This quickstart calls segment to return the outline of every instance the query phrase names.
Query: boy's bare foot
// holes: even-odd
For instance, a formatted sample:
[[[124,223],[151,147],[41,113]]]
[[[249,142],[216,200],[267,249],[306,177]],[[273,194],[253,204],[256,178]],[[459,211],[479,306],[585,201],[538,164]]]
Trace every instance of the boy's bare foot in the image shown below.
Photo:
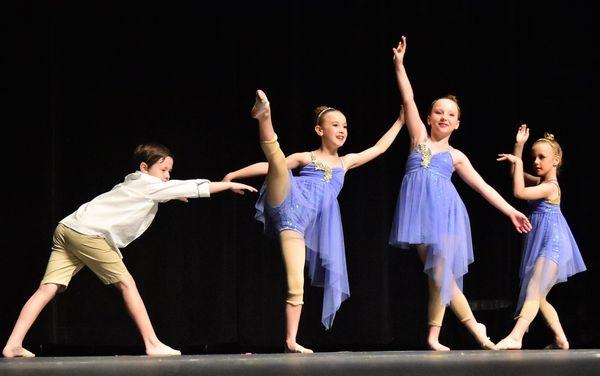
[[[19,357],[35,357],[35,354],[34,354],[21,346],[7,346],[9,345],[5,346],[2,352],[3,356],[8,358]]]
[[[285,353],[314,353],[314,351],[310,349],[304,347],[295,342],[292,342],[286,341],[285,349]]]
[[[264,117],[269,116],[270,112],[270,105],[265,93],[259,89],[256,93],[255,103],[251,111],[251,117],[258,119]]]
[[[439,343],[439,341],[435,340],[428,340],[428,345],[431,350],[438,351],[450,351],[450,348]]]
[[[521,349],[522,345],[522,342],[509,336],[508,336],[499,342],[498,342],[496,346],[498,350],[517,350]]]
[[[170,347],[160,342],[159,341],[156,345],[146,346],[146,354],[150,356],[177,356],[181,355],[181,351],[173,349]]]

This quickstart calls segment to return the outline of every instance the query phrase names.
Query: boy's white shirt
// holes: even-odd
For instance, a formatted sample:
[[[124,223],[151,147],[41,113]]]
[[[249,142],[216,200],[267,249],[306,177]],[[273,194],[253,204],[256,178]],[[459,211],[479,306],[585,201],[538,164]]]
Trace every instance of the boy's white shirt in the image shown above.
[[[123,182],[117,185],[111,190],[96,197],[92,200],[82,205],[73,213],[59,222],[83,235],[102,236],[122,258],[120,250],[137,238],[150,226],[158,209],[158,203],[166,202],[172,199],[184,198],[210,197],[209,180],[202,179],[182,180],[171,180],[164,182],[159,178],[140,171],[137,171],[126,176]]]

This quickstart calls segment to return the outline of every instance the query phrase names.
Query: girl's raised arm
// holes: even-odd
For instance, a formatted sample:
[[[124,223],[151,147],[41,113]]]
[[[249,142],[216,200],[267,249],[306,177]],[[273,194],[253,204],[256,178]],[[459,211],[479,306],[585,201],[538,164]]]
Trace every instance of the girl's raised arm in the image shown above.
[[[524,146],[529,136],[529,129],[526,124],[522,124],[519,129],[515,138],[515,143],[513,153],[513,155],[522,160],[522,155]],[[523,174],[526,187],[527,186],[537,186],[540,182],[540,178],[538,177],[524,172]],[[514,164],[511,164],[511,175],[514,174]]]
[[[418,109],[414,100],[414,94],[404,66],[403,61],[406,50],[406,37],[402,36],[401,40],[396,48],[393,48],[395,69],[397,81],[403,104],[405,113],[407,127],[411,140],[412,149],[427,138],[427,130],[419,115]]]
[[[513,177],[513,194],[516,198],[525,200],[548,199],[556,195],[558,187],[552,183],[544,183],[533,186],[525,187],[525,175],[523,171],[523,164],[521,159],[514,155],[510,154],[499,154],[497,160],[500,161],[508,161],[512,163]]]
[[[387,150],[393,142],[404,124],[404,113],[402,105],[398,118],[384,135],[380,138],[376,144],[371,147],[366,149],[359,153],[353,153],[343,156],[344,164],[347,170],[358,167],[376,158]]]

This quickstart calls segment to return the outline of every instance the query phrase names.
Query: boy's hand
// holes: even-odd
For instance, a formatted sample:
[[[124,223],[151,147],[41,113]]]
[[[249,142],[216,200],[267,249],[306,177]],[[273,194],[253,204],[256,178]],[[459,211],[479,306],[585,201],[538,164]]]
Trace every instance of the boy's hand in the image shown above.
[[[245,191],[256,192],[258,190],[251,186],[245,184],[234,182],[228,182],[231,184],[229,188],[231,190],[236,193],[241,195],[245,194]]]

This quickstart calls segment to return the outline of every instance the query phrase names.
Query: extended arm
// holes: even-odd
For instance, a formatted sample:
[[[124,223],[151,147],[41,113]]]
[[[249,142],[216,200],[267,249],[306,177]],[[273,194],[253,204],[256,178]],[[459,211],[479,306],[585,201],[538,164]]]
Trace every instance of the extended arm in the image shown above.
[[[229,173],[224,177],[222,181],[227,182],[234,180],[244,179],[257,176],[266,175],[268,171],[268,162],[258,162],[245,167],[235,171]],[[302,165],[303,161],[306,159],[305,153],[297,153],[289,155],[286,159],[287,168],[294,169]]]
[[[413,148],[427,138],[427,131],[425,126],[420,117],[414,98],[413,90],[407,75],[406,70],[403,64],[403,60],[406,50],[406,38],[403,36],[397,47],[393,48],[395,69],[398,87],[400,92],[405,113],[407,127],[411,140],[411,144]]]
[[[473,167],[467,157],[459,151],[455,151],[453,155],[455,158],[455,168],[460,177],[472,188],[491,204],[510,218],[519,233],[531,231],[531,225],[525,215],[514,208],[493,188],[488,184],[484,180]]]
[[[513,177],[513,194],[516,198],[525,200],[548,199],[554,195],[557,188],[554,184],[545,183],[527,187],[525,185],[525,179],[522,160],[516,156],[509,154],[499,154],[498,161],[508,161],[512,163]]]
[[[379,139],[375,145],[359,153],[354,153],[348,154],[343,157],[345,166],[347,170],[360,166],[374,159],[385,152],[391,145],[397,136],[404,123],[404,112],[402,107],[398,118],[384,135]]]
[[[208,182],[210,192],[211,194],[221,192],[227,190],[231,190],[236,193],[240,194],[244,194],[244,191],[257,192],[255,188],[247,185],[235,182]]]

